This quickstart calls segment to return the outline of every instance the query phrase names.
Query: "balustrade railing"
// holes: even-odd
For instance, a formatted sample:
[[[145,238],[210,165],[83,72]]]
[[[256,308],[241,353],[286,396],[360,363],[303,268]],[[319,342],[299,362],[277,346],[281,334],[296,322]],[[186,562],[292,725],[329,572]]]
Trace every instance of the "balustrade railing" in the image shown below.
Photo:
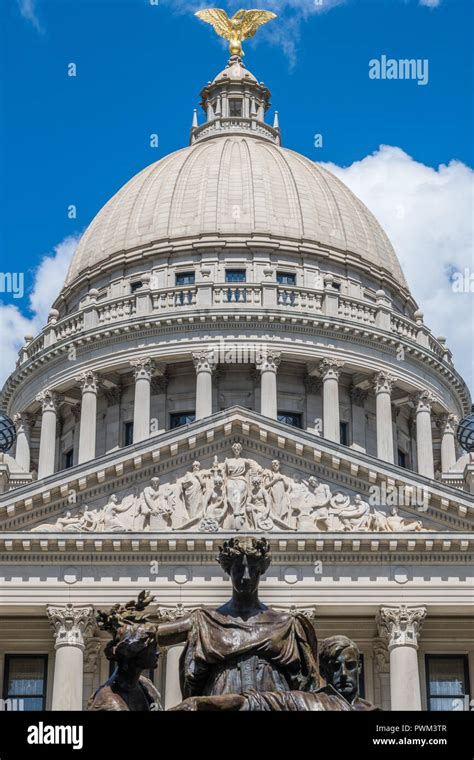
[[[75,334],[83,330],[84,322],[83,314],[77,313],[60,321],[55,326],[56,341],[66,339]]]
[[[262,308],[318,315],[379,327],[378,305],[362,300],[339,295],[334,305],[334,293],[331,294],[330,311],[325,291],[271,283],[202,283],[168,289],[139,291],[128,296],[98,303],[89,301],[83,309],[45,327],[41,334],[21,349],[19,363],[32,359],[44,349],[57,342],[66,340],[86,330],[141,316],[177,312],[194,308],[217,309]],[[389,315],[390,331],[402,338],[418,344],[436,355],[449,361],[451,356],[447,348],[434,337],[424,325],[392,311]]]
[[[26,353],[26,358],[31,359],[42,351],[44,347],[44,335],[40,334],[32,341],[28,344],[24,350],[25,355]]]
[[[153,311],[166,311],[188,306],[195,306],[197,302],[197,287],[183,287],[170,290],[156,292],[151,294]]]
[[[391,314],[391,330],[401,336],[409,340],[416,342],[418,333],[420,329],[418,325],[407,318],[397,314]]]
[[[367,324],[375,324],[376,320],[377,307],[366,302],[358,300],[341,297],[339,299],[338,316],[347,320],[363,322]]]
[[[234,307],[239,305],[252,306],[258,306],[262,305],[262,289],[260,285],[237,284],[228,284],[224,285],[213,286],[213,305],[217,307],[226,306]]]
[[[105,324],[130,318],[134,316],[136,311],[136,305],[135,296],[113,300],[112,302],[107,302],[97,307],[98,319],[99,324]]]
[[[279,307],[287,307],[298,311],[318,313],[322,313],[322,295],[320,292],[294,287],[279,287],[277,293],[277,303]]]

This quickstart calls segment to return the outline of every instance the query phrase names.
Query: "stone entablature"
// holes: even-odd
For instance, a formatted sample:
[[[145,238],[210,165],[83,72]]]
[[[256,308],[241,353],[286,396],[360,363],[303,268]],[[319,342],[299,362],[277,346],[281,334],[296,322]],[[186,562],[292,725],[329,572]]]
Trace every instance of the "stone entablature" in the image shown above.
[[[134,424],[133,441],[137,442],[169,427],[169,413],[183,409],[192,410],[197,419],[212,415],[228,397],[212,387],[233,381],[235,368],[242,372],[242,367],[266,369],[265,358],[273,354],[280,356],[271,379],[268,372],[256,373],[251,390],[253,408],[267,417],[276,419],[280,409],[288,408],[300,413],[303,426],[337,442],[340,435],[340,418],[349,421],[353,430],[360,428],[362,418],[356,414],[357,401],[342,400],[340,384],[353,383],[353,391],[376,397],[377,449],[370,452],[387,461],[395,461],[398,444],[392,443],[390,403],[405,410],[395,425],[395,431],[408,426],[405,417],[413,415],[427,386],[427,379],[417,382],[416,359],[407,359],[397,363],[398,342],[386,347],[387,362],[381,363],[378,338],[376,353],[361,344],[358,353],[329,344],[330,352],[311,334],[311,342],[297,340],[298,330],[289,343],[280,332],[270,344],[264,323],[257,325],[262,335],[253,333],[251,321],[244,320],[241,329],[253,337],[241,334],[226,341],[226,331],[232,329],[228,323],[218,324],[213,322],[214,340],[207,340],[200,352],[208,352],[212,363],[213,379],[205,377],[197,363],[193,372],[191,362],[196,355],[196,326],[191,324],[187,337],[180,336],[179,340],[163,341],[159,347],[151,340],[152,349],[144,355],[136,347],[136,340],[142,333],[132,333],[129,324],[124,324],[122,350],[118,351],[119,336],[107,329],[99,344],[100,331],[93,342],[76,338],[78,354],[70,362],[71,342],[63,345],[67,356],[58,358],[59,343],[47,351],[57,367],[54,373],[38,356],[38,370],[23,386],[16,402],[22,413],[31,413],[38,418],[31,435],[23,440],[25,452],[30,444],[33,465],[42,477],[64,466],[62,458],[55,462],[55,447],[63,445],[51,423],[47,437],[39,439],[39,429],[42,433],[46,410],[52,409],[58,423],[62,424],[70,418],[70,409],[77,412],[78,436],[73,440],[69,434],[67,449],[74,445],[74,462],[82,463],[104,452],[105,440],[96,448],[98,418],[104,413],[103,400],[106,395],[108,406],[111,391],[135,383],[134,409],[130,411]],[[412,431],[407,428],[400,443],[409,453],[408,467],[426,475],[433,477],[435,468],[427,452],[433,451],[432,442],[422,446],[423,437],[419,433],[432,423],[431,415],[447,415],[455,402],[438,377],[433,374],[428,419],[418,414]],[[441,441],[441,463],[435,466],[445,474],[458,459],[451,425],[434,426],[431,437]],[[318,389],[305,382],[301,389],[301,402],[292,401],[284,389],[285,379],[279,379],[283,361],[283,375],[293,363],[292,371],[319,382]],[[180,379],[180,390],[167,391],[167,382],[157,385],[157,379],[165,380],[177,365],[190,374],[189,380]],[[145,375],[136,372],[136,361],[156,366],[144,383]],[[40,468],[35,462],[43,441],[49,462],[40,457]],[[45,392],[57,398],[54,408],[42,401]],[[390,385],[377,386],[377,377],[390,377]],[[35,370],[30,363],[17,373],[18,379],[26,372]],[[119,406],[118,426],[124,425],[123,407]],[[87,360],[92,348],[96,358],[92,367]],[[338,367],[337,372],[327,372],[325,362]],[[418,460],[411,451],[419,437]],[[247,403],[240,395],[229,403]],[[360,331],[355,330],[354,340],[361,340]],[[46,377],[51,386],[45,389],[43,384]],[[321,325],[323,333],[328,326],[326,322]],[[367,344],[368,331],[364,330],[364,339]],[[346,407],[335,413],[342,402]],[[206,331],[199,320],[199,331]],[[29,387],[32,397],[25,396]],[[157,419],[157,404],[161,410]],[[317,428],[317,416],[322,420]],[[152,415],[150,403],[156,411]],[[115,445],[123,445],[120,439]]]
[[[413,391],[425,389],[427,378],[417,380],[416,366],[420,363],[430,372],[435,382],[450,388],[449,395],[454,397],[452,403],[456,403],[457,414],[463,413],[469,402],[469,395],[466,387],[452,367],[439,359],[434,359],[428,350],[392,335],[389,339],[388,335],[377,328],[366,325],[362,329],[354,324],[347,325],[334,318],[299,317],[300,327],[294,323],[299,319],[266,314],[254,324],[268,339],[268,335],[264,331],[266,326],[274,328],[278,323],[278,338],[281,331],[300,335],[305,338],[304,344],[283,347],[289,358],[293,354],[297,360],[315,361],[322,350],[316,346],[315,336],[321,335],[321,340],[340,340],[342,330],[346,347],[337,347],[342,359],[347,352],[353,365],[358,363],[351,352],[364,347],[364,356],[359,368],[363,372],[370,363],[370,349],[377,349],[378,370],[383,368],[379,353],[382,342],[387,362],[392,361],[394,366],[386,365],[386,369],[394,371],[401,377],[406,373],[406,383]],[[119,345],[129,351],[136,339],[155,335],[158,328],[167,339],[165,347],[153,349],[159,361],[179,361],[190,352],[183,344],[182,333],[179,342],[172,339],[173,331],[185,324],[189,333],[190,346],[196,330],[203,331],[207,322],[215,332],[215,340],[225,340],[225,333],[238,323],[243,331],[253,327],[255,318],[246,313],[244,324],[236,309],[227,317],[215,315],[213,321],[207,316],[176,315],[168,320],[161,317],[142,317],[130,322],[118,322],[117,326],[97,327],[42,349],[17,367],[4,388],[4,400],[8,404],[22,385],[22,396],[24,382],[29,375],[36,374],[50,362],[56,363],[64,355],[64,370],[70,369],[71,381],[77,374],[77,366],[68,361],[71,350],[77,354],[76,362],[90,347],[91,342],[100,342],[100,348],[115,347],[105,362],[97,353],[97,364],[111,370],[120,365]],[[405,361],[396,361],[396,355],[402,349],[404,353]],[[243,335],[234,342],[239,343],[249,340]],[[440,404],[446,412],[450,411],[446,404]],[[374,356],[372,363],[375,371],[377,367]],[[309,348],[307,335],[314,346]],[[262,340],[257,334],[256,339],[259,344]]]

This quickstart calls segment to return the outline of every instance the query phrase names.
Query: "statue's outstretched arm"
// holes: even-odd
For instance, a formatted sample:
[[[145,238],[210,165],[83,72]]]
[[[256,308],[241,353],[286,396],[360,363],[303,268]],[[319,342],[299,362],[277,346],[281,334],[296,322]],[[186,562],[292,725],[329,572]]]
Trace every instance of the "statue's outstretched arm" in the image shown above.
[[[183,643],[187,641],[189,631],[191,630],[192,621],[190,616],[186,616],[176,621],[159,624],[157,627],[157,641],[159,646],[174,646],[172,645]]]

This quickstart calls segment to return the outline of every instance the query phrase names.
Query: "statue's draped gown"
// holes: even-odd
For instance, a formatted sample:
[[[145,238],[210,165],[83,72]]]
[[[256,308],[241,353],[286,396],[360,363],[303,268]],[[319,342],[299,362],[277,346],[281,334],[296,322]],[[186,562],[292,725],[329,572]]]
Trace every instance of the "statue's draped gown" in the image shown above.
[[[183,697],[231,694],[240,694],[247,690],[268,691],[306,690],[318,687],[318,671],[316,657],[317,645],[315,632],[309,620],[302,615],[295,615],[268,609],[247,622],[215,610],[198,609],[191,613],[192,626],[180,662],[180,678]]]

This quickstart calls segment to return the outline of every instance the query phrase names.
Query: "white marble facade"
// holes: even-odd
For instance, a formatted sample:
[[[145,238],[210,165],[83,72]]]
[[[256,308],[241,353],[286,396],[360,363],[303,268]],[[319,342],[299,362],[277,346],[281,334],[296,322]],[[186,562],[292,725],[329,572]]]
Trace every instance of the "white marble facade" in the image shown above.
[[[234,63],[201,91],[205,122],[193,125],[190,146],[162,159],[120,190],[98,214],[82,238],[63,289],[39,335],[26,337],[16,365],[2,392],[4,407],[17,426],[16,451],[0,458],[0,682],[8,683],[14,667],[30,654],[43,663],[44,710],[80,709],[108,672],[103,635],[94,627],[94,610],[129,599],[143,588],[153,592],[164,617],[172,618],[197,605],[220,605],[230,588],[215,559],[219,542],[236,533],[267,535],[274,559],[261,585],[262,600],[277,607],[309,610],[319,638],[338,633],[353,637],[363,653],[365,697],[386,709],[429,709],[430,669],[440,656],[464,669],[462,699],[453,698],[452,709],[468,705],[474,677],[473,590],[474,460],[457,448],[456,421],[470,411],[470,396],[443,337],[433,336],[410,292],[395,253],[380,225],[358,199],[326,170],[282,146],[280,130],[264,123],[270,92],[242,66]],[[179,647],[164,652],[154,677],[167,707],[180,701],[177,675]],[[241,98],[243,118],[230,119],[228,105],[230,99]]]

